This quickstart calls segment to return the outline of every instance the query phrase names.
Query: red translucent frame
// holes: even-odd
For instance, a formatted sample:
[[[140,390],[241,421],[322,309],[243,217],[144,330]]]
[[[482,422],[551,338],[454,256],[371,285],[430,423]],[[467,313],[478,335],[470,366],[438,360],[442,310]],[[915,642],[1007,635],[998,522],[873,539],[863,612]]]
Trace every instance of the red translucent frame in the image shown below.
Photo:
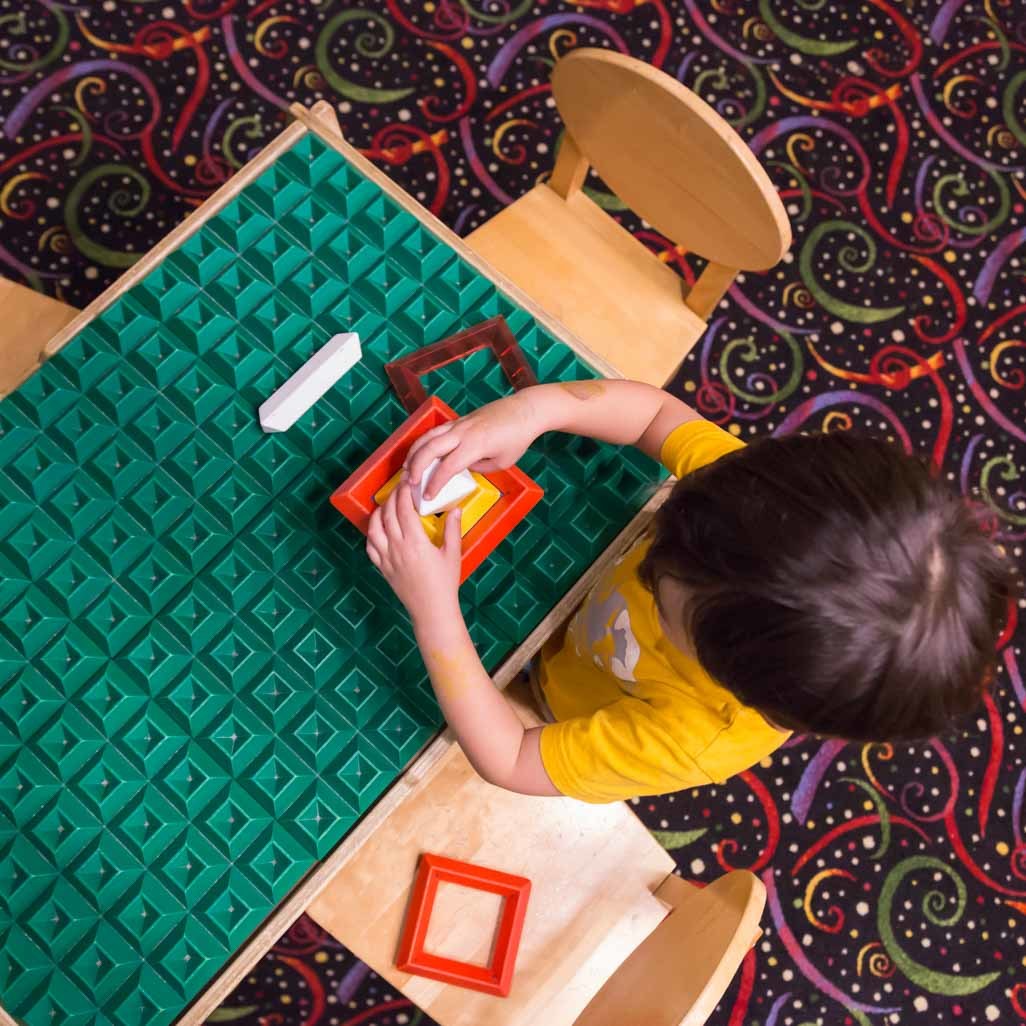
[[[402,359],[385,364],[384,368],[400,400],[409,412],[415,411],[428,396],[420,379],[423,375],[489,347],[514,389],[520,389],[539,383],[504,318],[500,315],[418,350]]]
[[[413,441],[433,428],[459,417],[443,400],[431,396],[331,495],[331,503],[363,533],[367,534],[370,518],[376,507],[374,495],[400,470]],[[461,540],[461,584],[543,497],[543,490],[531,478],[516,467],[504,470],[489,471],[486,477],[502,494],[500,498]]]
[[[516,956],[523,927],[531,885],[528,879],[440,856],[425,853],[421,855],[396,960],[397,968],[405,972],[505,997],[511,988]],[[444,882],[497,894],[504,898],[491,959],[486,967],[432,954],[424,950],[433,906],[439,885]]]

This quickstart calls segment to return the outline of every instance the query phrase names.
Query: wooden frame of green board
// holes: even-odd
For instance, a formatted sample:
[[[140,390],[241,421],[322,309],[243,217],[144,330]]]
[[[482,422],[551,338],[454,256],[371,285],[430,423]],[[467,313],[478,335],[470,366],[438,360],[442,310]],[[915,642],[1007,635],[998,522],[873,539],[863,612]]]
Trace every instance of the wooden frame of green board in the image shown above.
[[[0,399],[12,392],[43,363],[152,270],[308,132],[335,149],[481,273],[495,282],[502,290],[595,369],[607,377],[622,377],[614,367],[588,350],[584,344],[537,306],[528,296],[484,262],[449,229],[407,195],[354,148],[343,140],[332,107],[322,100],[311,111],[297,104],[291,109],[296,121],[283,130],[269,145],[53,337],[42,341],[33,361],[30,354],[8,369],[0,383]],[[420,775],[454,744],[451,735],[445,731],[430,745],[327,858],[315,866],[272,915],[178,1019],[179,1026],[195,1026],[202,1023],[360,847],[397,802],[403,799]],[[492,676],[497,686],[504,688],[583,597],[595,579],[642,531],[667,492],[662,488]],[[6,1026],[18,1025],[0,1005],[0,1022]]]

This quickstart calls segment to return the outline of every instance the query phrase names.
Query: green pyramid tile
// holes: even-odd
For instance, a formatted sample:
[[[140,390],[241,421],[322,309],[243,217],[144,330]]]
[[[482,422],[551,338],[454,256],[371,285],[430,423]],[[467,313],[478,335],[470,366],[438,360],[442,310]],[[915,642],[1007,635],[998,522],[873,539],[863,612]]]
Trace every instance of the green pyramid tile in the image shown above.
[[[129,291],[125,297],[128,303],[161,322],[167,321],[197,295],[199,289],[196,283],[165,262],[158,265],[136,286]]]
[[[346,231],[346,219],[334,211],[313,193],[308,193],[305,198],[280,219],[279,223],[283,231],[304,249],[311,251],[327,244],[332,239]]]
[[[199,295],[162,327],[160,333],[179,346],[181,352],[200,357],[235,327],[234,317],[218,302],[218,295],[234,309],[233,287],[247,284],[229,268],[225,273],[228,277],[220,284]],[[251,304],[266,296],[267,290],[263,283],[257,283],[252,293],[247,292],[246,304]]]
[[[75,463],[84,466],[92,455],[116,438],[118,431],[117,423],[112,421],[88,398],[82,397],[76,405],[62,415],[60,419],[46,429],[47,437],[61,447]]]
[[[139,958],[132,940],[112,924],[101,922],[87,944],[80,946],[64,966],[65,973],[98,1003],[102,1004],[116,995],[124,984],[136,977],[139,966]]]
[[[277,162],[245,191],[245,200],[274,222],[279,221],[309,193],[308,187],[288,174]]]
[[[307,135],[278,160],[278,167],[284,174],[310,189],[334,175],[339,174],[348,167],[340,154],[333,150],[315,143],[313,137]],[[354,186],[364,180],[354,179]]]
[[[164,793],[164,789],[151,783],[147,785],[131,804],[120,811],[107,826],[111,835],[148,868],[153,866],[158,855],[174,848],[184,834],[188,824],[188,812],[177,800]],[[165,901],[158,889],[160,885],[155,881],[152,887],[142,881],[147,900],[158,908],[183,911],[185,906],[174,900]]]
[[[119,902],[119,922],[128,932],[139,940],[139,949],[150,953],[173,931],[181,933],[188,910],[150,873],[132,883]]]
[[[58,444],[45,436],[41,436],[31,447],[25,449],[9,463],[6,469],[8,481],[39,506],[46,503],[58,489],[69,482],[76,474],[78,468],[73,458],[68,456]]]
[[[217,216],[208,221],[207,230],[211,239],[220,242],[222,246],[234,251],[233,255],[243,252],[271,229],[274,224],[273,219],[262,212],[247,192],[230,202]],[[205,285],[209,282],[211,272],[215,275],[225,268],[229,264],[221,263],[207,267],[200,283]]]
[[[165,266],[201,285],[215,277],[231,263],[234,258],[232,251],[222,245],[216,235],[211,232],[199,232],[188,239],[176,250],[167,257]]]
[[[190,736],[186,728],[157,701],[143,701],[137,704],[121,698],[116,707],[118,724],[109,727],[109,734],[119,753],[144,782],[158,776],[176,754],[188,744]]]
[[[48,644],[45,650],[36,657],[33,668],[46,676],[49,681],[57,686],[65,697],[74,702],[74,710],[68,708],[67,715],[73,715],[73,710],[84,711],[85,706],[79,704],[88,686],[110,669],[108,655],[78,624],[72,622],[62,629]]]

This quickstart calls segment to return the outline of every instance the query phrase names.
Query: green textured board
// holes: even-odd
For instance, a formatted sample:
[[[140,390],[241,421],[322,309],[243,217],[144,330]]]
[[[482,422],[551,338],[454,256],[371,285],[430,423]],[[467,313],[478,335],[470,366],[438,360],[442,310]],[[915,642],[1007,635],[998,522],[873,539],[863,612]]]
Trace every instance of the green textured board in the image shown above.
[[[496,314],[504,315],[541,381],[593,375],[579,358],[337,153],[309,134],[0,405],[0,1005],[31,1026],[158,1026],[173,1021],[308,870],[338,842],[442,723],[404,614],[365,556],[363,537],[329,505],[328,496],[405,417],[382,364]],[[460,595],[485,666],[495,669],[637,511],[661,473],[637,454],[566,436],[548,436],[519,465],[545,488],[545,499],[465,584]],[[351,329],[362,336],[364,359],[286,434],[264,435],[256,408],[331,335]],[[462,413],[506,393],[509,386],[488,352],[427,375],[425,386]]]

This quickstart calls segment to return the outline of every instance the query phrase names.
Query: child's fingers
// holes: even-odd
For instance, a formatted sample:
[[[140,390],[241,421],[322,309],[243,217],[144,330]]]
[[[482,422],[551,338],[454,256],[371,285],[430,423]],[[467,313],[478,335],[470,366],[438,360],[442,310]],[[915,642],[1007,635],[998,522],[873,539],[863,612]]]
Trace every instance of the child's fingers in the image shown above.
[[[398,521],[405,537],[416,537],[415,533],[420,527],[420,519],[413,504],[412,491],[408,482],[403,482],[396,491],[398,495],[397,502],[397,511]]]
[[[389,541],[394,543],[402,541],[404,536],[397,514],[397,505],[401,487],[393,490],[380,510],[382,523],[386,537]]]
[[[366,547],[366,550],[369,558],[373,565],[380,570],[382,567],[382,558],[377,548],[368,540]]]
[[[459,558],[459,553],[461,549],[461,517],[462,511],[461,507],[456,507],[446,516],[445,520],[442,551],[446,556],[455,554],[455,558]]]
[[[428,488],[424,490],[424,498],[433,499],[452,477],[467,466],[467,454],[459,448],[455,448],[442,458],[431,476]]]
[[[414,483],[419,483],[427,467],[436,459],[440,459],[458,449],[461,439],[458,433],[451,431],[431,439],[410,458],[407,467],[409,480]],[[437,493],[438,486],[437,469],[430,481],[430,497]]]
[[[457,422],[447,422],[426,432],[415,440],[408,451],[403,464],[409,474],[413,462],[422,450],[433,442],[449,433]],[[419,480],[419,476],[412,479]],[[426,466],[426,462],[422,465]]]
[[[369,523],[367,536],[368,542],[368,548],[372,546],[381,554],[387,552],[388,544],[382,520],[382,510],[380,507],[372,513]]]

